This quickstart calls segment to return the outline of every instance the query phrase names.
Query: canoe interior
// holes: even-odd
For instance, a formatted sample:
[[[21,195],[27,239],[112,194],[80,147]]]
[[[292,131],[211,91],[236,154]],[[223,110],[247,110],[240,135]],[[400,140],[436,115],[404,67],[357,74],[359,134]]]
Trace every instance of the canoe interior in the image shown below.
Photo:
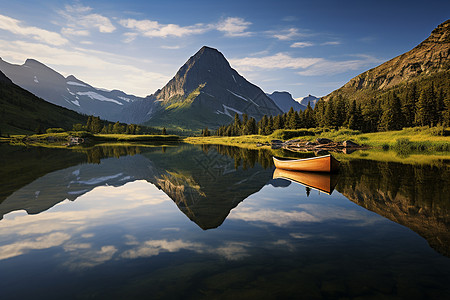
[[[303,159],[291,159],[287,158],[273,157],[274,163],[277,168],[294,171],[319,172],[334,172],[338,171],[339,163],[333,156],[329,155],[315,157]]]

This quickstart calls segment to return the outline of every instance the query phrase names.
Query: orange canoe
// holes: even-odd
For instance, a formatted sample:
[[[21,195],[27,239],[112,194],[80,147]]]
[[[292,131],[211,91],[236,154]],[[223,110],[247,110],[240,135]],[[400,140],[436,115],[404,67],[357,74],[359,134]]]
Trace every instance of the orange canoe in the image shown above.
[[[331,195],[335,187],[337,182],[338,176],[337,174],[333,174],[313,172],[302,172],[285,170],[276,168],[273,175],[274,179],[280,178],[289,180],[320,191]]]
[[[329,154],[329,155],[322,156],[303,159],[297,159],[274,157],[273,158],[276,168],[287,170],[296,171],[319,172],[333,172],[337,171],[339,166],[339,162],[333,157]]]

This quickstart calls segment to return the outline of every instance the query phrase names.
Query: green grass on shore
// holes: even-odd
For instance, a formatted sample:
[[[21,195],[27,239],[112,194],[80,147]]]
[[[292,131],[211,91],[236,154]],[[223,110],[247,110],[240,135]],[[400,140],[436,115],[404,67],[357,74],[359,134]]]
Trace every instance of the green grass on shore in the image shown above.
[[[437,127],[430,128],[426,127],[414,127],[396,131],[369,133],[362,133],[358,131],[346,129],[336,130],[320,129],[277,130],[269,136],[255,135],[228,137],[218,137],[214,136],[206,137],[191,137],[183,139],[185,142],[195,144],[217,144],[238,146],[248,148],[256,148],[258,143],[266,143],[273,139],[279,139],[283,140],[294,139],[301,139],[307,141],[312,141],[318,138],[328,138],[336,142],[341,141],[350,140],[362,145],[376,148],[391,149],[397,149],[403,146],[401,142],[407,140],[407,143],[403,143],[411,150],[424,151],[422,150],[437,151],[450,151],[450,136],[443,136],[444,129]]]

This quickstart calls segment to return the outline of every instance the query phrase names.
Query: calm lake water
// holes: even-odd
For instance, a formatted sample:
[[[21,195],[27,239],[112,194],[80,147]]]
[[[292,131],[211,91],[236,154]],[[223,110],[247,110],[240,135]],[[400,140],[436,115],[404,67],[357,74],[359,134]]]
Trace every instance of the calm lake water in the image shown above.
[[[168,147],[97,147],[80,151],[17,147],[0,144],[0,294],[1,299],[319,299],[444,299],[450,295],[450,169],[449,161],[437,161],[432,165],[412,165],[371,161],[359,159],[343,160],[339,176],[321,178],[322,183],[329,186],[331,194],[283,179],[273,179],[274,170],[269,153],[228,147],[183,145]]]

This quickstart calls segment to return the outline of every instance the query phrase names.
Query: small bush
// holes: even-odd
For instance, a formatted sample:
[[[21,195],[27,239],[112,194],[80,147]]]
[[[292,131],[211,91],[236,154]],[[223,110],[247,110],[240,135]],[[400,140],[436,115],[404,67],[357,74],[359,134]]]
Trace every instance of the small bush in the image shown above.
[[[46,133],[50,134],[51,133],[59,133],[67,131],[62,128],[48,128],[46,131]]]
[[[385,151],[389,150],[390,147],[389,144],[385,143],[382,145],[382,149]]]

